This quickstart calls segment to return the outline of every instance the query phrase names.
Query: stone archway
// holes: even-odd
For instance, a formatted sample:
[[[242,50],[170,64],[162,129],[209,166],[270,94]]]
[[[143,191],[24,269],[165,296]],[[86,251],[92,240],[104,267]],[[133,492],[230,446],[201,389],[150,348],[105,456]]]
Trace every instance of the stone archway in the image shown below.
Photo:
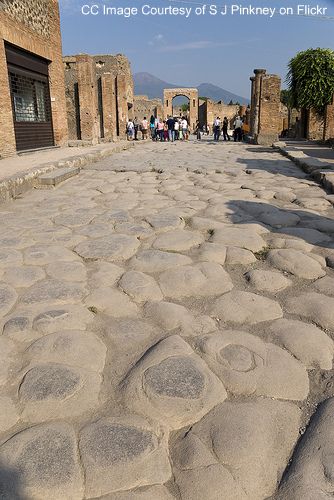
[[[189,100],[189,111],[190,130],[193,130],[198,119],[198,90],[195,88],[174,88],[172,89],[164,89],[164,117],[165,119],[173,113],[173,106],[172,102],[174,97],[181,96],[186,96]]]

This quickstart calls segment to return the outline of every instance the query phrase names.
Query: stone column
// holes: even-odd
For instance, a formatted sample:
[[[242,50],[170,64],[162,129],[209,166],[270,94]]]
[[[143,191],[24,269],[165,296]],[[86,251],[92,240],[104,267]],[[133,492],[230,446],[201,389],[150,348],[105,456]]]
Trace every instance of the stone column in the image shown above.
[[[119,136],[122,138],[126,138],[126,126],[128,119],[127,98],[127,94],[126,79],[125,75],[117,75],[116,80],[117,95],[118,117]]]
[[[97,144],[99,136],[98,111],[97,96],[97,87],[95,69],[93,58],[88,55],[78,55],[76,58],[76,64],[78,84],[80,115],[80,119],[81,139],[83,140],[92,142],[92,144]]]
[[[257,135],[255,134],[256,141],[258,144],[271,146],[275,142],[278,140],[279,134],[282,130],[281,103],[280,104],[281,81],[280,77],[276,75],[270,75],[262,74],[260,90],[260,97],[258,109],[258,131]]]
[[[189,98],[189,111],[190,109],[189,118],[190,124],[189,124],[191,132],[192,131],[193,131],[195,127],[196,123],[198,119],[198,96],[197,92],[191,92]]]
[[[254,80],[254,92],[253,115],[253,131],[252,136],[256,139],[259,132],[259,116],[260,112],[261,92],[262,77],[266,74],[266,69],[255,69],[254,72],[255,75]]]
[[[116,122],[117,118],[116,107],[116,101],[115,78],[111,73],[105,73],[101,75],[102,99],[103,118],[104,132],[104,136],[107,141],[112,141],[116,139],[117,135],[117,131]]]
[[[0,85],[1,101],[0,124],[0,158],[12,155],[16,153],[16,144],[13,120],[13,115],[10,91],[8,78],[8,74],[4,43],[2,39],[0,39]]]
[[[170,92],[165,90],[164,93],[164,119],[167,119],[167,117],[172,115],[173,113],[173,106],[172,102],[173,100],[173,96]]]

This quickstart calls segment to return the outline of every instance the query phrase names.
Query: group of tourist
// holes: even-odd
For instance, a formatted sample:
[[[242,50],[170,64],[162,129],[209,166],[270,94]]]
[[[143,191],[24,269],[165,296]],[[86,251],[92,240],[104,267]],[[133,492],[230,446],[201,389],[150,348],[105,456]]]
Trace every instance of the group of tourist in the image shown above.
[[[142,139],[145,140],[149,137],[154,141],[169,141],[173,142],[175,140],[188,140],[190,131],[189,128],[189,123],[185,117],[175,118],[169,116],[166,121],[153,116],[149,120],[145,117],[140,123],[135,116],[134,120],[129,119],[127,126],[127,135],[129,140],[138,140],[138,132],[140,131],[142,135]]]
[[[173,142],[176,140],[188,140],[190,133],[190,127],[186,117],[175,118],[170,116],[165,120],[160,119],[152,115],[149,121],[145,116],[141,122],[136,118],[128,120],[126,129],[128,140],[138,140],[138,133],[140,130],[143,140],[147,140],[149,136],[154,141],[158,141],[163,142],[168,141]],[[213,131],[214,141],[219,141],[222,134],[225,141],[230,141],[231,137],[228,133],[229,125],[229,121],[226,116],[222,121],[218,116],[213,123]],[[234,122],[234,126],[233,137],[235,142],[243,140],[243,121],[238,115]],[[201,140],[203,133],[209,135],[210,131],[208,126],[201,127],[199,121],[197,120],[194,131],[198,140]]]

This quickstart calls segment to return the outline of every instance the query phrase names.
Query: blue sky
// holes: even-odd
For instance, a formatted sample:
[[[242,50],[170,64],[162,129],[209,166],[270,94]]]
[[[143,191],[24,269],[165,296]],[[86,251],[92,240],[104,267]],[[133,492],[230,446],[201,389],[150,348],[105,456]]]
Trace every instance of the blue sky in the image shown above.
[[[232,14],[212,16],[208,14],[195,16],[194,9],[203,5],[216,5],[220,10],[225,5],[233,5],[274,8],[278,9],[290,7],[296,11],[299,0],[259,0],[234,2],[194,0],[60,0],[63,52],[67,55],[82,53],[99,54],[112,53],[123,53],[130,59],[133,72],[148,72],[170,83],[191,86],[209,82],[242,96],[249,97],[250,87],[249,77],[255,68],[264,68],[285,78],[288,60],[299,51],[312,47],[328,47],[334,49],[334,0],[322,0],[318,4],[322,8],[327,7],[326,18],[299,16],[281,16],[275,13],[274,17],[262,16]],[[187,18],[180,16],[145,16],[141,14],[142,5],[149,5],[153,7],[175,7],[192,8],[192,14]],[[138,15],[127,18],[120,16],[103,16],[103,5],[110,7],[137,7]],[[98,4],[100,13],[96,16],[80,14],[83,4]]]

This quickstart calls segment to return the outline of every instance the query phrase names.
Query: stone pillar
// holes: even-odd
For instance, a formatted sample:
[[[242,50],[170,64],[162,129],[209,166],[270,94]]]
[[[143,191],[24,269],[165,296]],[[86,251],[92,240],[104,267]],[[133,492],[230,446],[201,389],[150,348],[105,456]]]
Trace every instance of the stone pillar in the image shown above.
[[[197,93],[193,92],[190,94],[189,101],[189,110],[190,108],[189,118],[190,124],[189,122],[190,128],[190,130],[193,131],[195,127],[196,123],[198,119],[198,97]]]
[[[115,77],[110,73],[105,73],[101,75],[102,99],[103,118],[104,132],[104,138],[108,141],[112,141],[117,138],[116,115],[116,100]]]
[[[173,94],[172,94],[168,91],[165,90],[164,93],[164,119],[167,119],[167,117],[172,115],[173,113],[173,103],[172,105],[173,98]]]
[[[93,58],[88,55],[78,55],[76,58],[76,64],[78,84],[80,115],[80,119],[81,139],[83,140],[92,142],[92,144],[97,144],[99,137],[98,109],[97,96],[97,87],[95,69]]]
[[[0,158],[12,155],[16,153],[16,143],[14,130],[12,106],[9,86],[7,65],[4,44],[3,40],[0,38],[0,87],[1,101],[0,124],[0,128],[1,132],[0,137]]]
[[[261,90],[262,78],[266,73],[266,69],[255,69],[254,72],[255,75],[253,83],[254,87],[253,88],[253,131],[252,135],[256,138],[259,132],[259,116],[260,110]]]
[[[126,137],[126,126],[128,119],[127,96],[127,84],[125,75],[117,75],[116,80],[116,89],[118,113],[118,119],[119,135],[122,139]]]
[[[280,100],[281,84],[281,80],[279,76],[275,75],[267,75],[262,72],[262,76],[260,86],[260,96],[258,110],[258,123],[257,121],[258,132],[255,136],[257,143],[263,145],[271,145],[278,140],[279,134],[282,130],[282,121],[280,108],[281,106]]]
[[[327,140],[334,139],[334,97],[333,95],[332,102],[332,103],[326,106],[325,117],[324,137],[322,138],[326,141]]]

